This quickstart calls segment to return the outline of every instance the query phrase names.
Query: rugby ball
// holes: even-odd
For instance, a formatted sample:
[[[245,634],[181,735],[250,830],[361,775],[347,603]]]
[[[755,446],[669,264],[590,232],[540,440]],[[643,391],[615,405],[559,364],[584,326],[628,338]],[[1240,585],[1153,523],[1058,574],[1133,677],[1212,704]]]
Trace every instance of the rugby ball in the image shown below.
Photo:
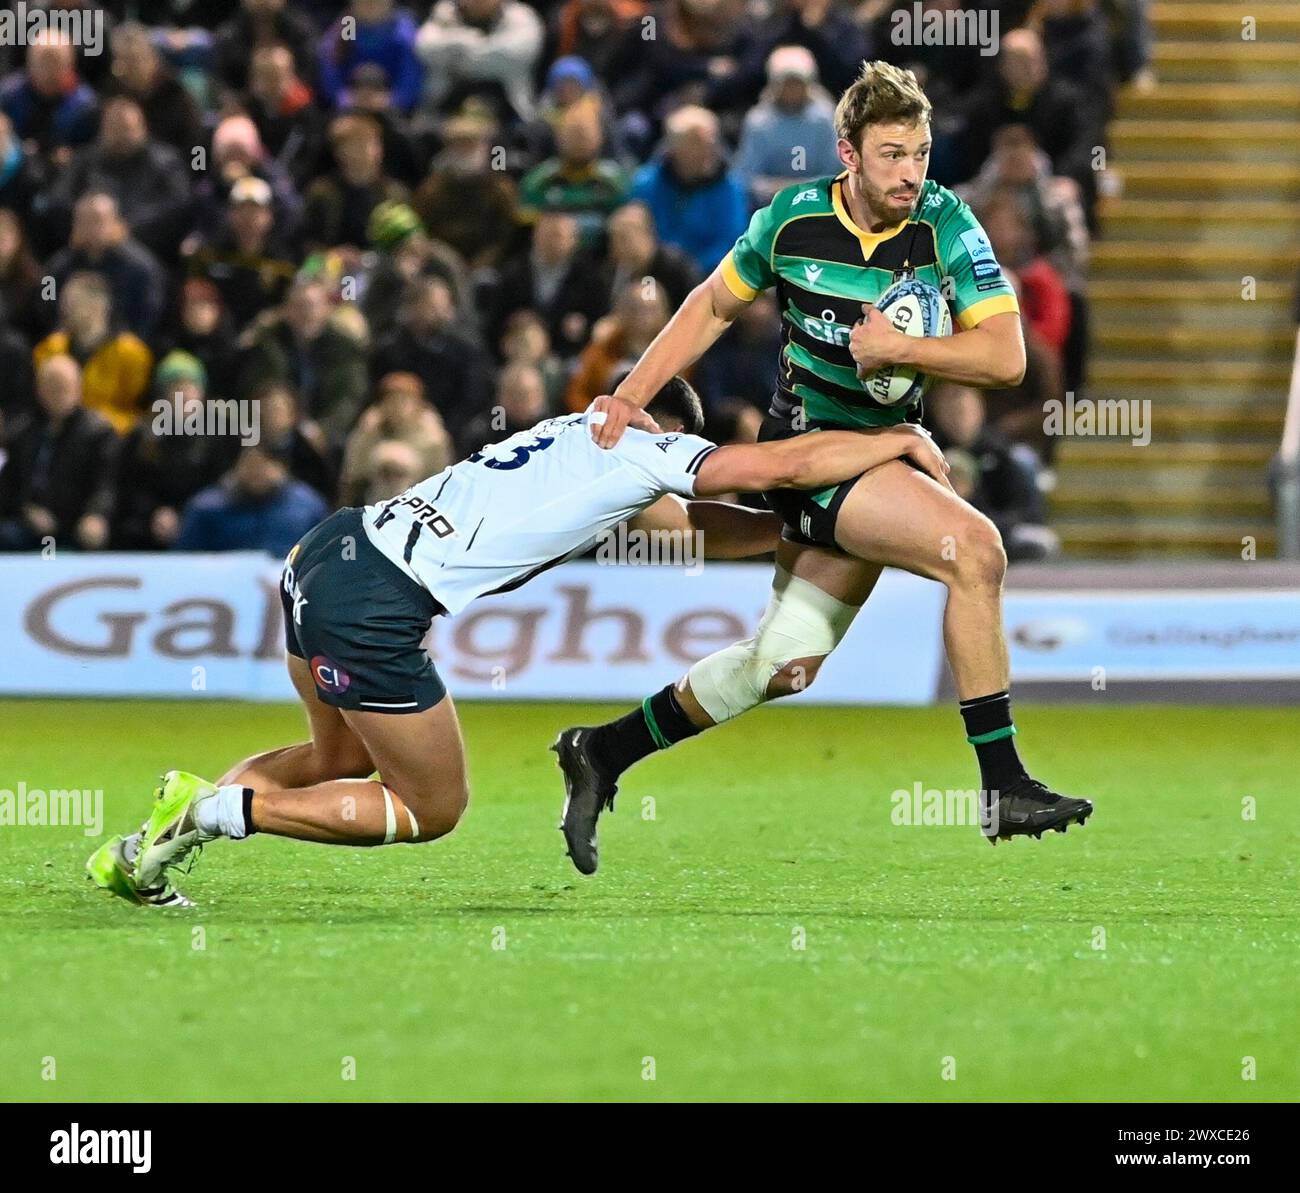
[[[889,320],[895,329],[912,336],[946,336],[951,334],[952,326],[949,308],[939,289],[930,283],[914,278],[908,278],[893,284],[874,304]],[[884,406],[907,405],[919,399],[929,387],[930,379],[918,370],[898,365],[889,365],[864,376],[860,381],[868,394],[876,403]]]

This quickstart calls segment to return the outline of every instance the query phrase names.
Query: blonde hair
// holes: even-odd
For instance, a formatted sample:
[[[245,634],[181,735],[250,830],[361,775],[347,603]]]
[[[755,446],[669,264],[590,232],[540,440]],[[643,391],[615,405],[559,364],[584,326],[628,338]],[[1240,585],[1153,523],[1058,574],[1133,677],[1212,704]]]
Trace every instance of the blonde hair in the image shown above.
[[[930,120],[931,106],[912,70],[900,68],[883,61],[864,62],[860,75],[845,91],[837,103],[834,116],[836,134],[860,149],[861,132],[867,125],[886,123],[918,123]]]

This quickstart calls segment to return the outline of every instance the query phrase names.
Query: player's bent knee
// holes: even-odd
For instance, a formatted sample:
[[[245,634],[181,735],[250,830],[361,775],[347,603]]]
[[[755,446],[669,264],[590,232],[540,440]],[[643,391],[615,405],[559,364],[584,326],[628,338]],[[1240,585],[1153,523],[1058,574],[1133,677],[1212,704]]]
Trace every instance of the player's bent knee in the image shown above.
[[[965,587],[998,588],[1004,581],[1007,565],[1007,557],[1000,533],[995,525],[987,518],[973,512],[954,543],[953,568],[949,580]]]
[[[825,656],[800,658],[789,662],[773,675],[767,686],[766,695],[767,699],[774,699],[796,694],[807,689],[815,681]]]
[[[457,827],[467,808],[469,796],[467,783],[462,782],[458,787],[440,790],[435,796],[421,800],[414,808],[418,831],[412,840],[419,843],[435,840],[449,834]]]

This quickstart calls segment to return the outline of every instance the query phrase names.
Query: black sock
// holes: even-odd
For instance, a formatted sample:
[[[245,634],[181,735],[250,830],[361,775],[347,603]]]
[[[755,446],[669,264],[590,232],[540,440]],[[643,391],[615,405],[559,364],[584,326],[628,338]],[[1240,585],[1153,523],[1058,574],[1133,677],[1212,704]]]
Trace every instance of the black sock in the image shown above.
[[[981,772],[982,787],[987,791],[1002,791],[1027,774],[1020,760],[1013,740],[1016,730],[1012,721],[1009,692],[1003,692],[959,702],[967,733],[967,739],[975,748]]]
[[[682,709],[671,684],[645,699],[640,706],[618,719],[598,727],[589,735],[588,742],[591,756],[597,767],[612,779],[637,762],[657,750],[664,749],[698,733],[700,729],[691,723]]]
[[[252,803],[255,790],[246,786],[243,790],[243,814],[246,837],[252,835],[257,831],[254,825],[252,813]]]

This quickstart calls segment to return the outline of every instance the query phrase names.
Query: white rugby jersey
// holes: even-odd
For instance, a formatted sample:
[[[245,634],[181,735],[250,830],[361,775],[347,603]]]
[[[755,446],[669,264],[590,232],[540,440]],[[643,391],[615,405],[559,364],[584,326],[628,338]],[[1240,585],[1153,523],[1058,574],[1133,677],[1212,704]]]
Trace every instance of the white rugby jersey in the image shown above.
[[[701,437],[682,433],[653,434],[629,427],[613,449],[602,449],[592,440],[585,413],[552,418],[479,451],[389,500],[364,507],[364,524],[369,539],[387,558],[431,592],[450,614],[459,612],[477,597],[518,587],[538,573],[592,546],[599,535],[669,493],[691,498],[699,465],[717,446]]]

